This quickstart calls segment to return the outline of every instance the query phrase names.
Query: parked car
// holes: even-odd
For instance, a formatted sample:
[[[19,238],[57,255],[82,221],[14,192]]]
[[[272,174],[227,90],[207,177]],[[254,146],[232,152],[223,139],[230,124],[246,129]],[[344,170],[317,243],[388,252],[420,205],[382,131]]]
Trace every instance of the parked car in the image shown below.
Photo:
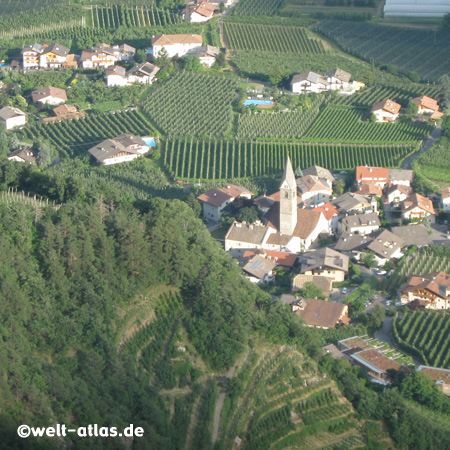
[[[341,289],[343,290],[342,291],[341,290],[342,294],[347,294],[347,288],[345,287]]]
[[[386,306],[390,306],[391,305],[391,301],[390,300],[386,300],[385,302]]]
[[[377,274],[378,275],[382,276],[380,275],[386,275],[387,272],[382,270],[383,271],[378,271]]]

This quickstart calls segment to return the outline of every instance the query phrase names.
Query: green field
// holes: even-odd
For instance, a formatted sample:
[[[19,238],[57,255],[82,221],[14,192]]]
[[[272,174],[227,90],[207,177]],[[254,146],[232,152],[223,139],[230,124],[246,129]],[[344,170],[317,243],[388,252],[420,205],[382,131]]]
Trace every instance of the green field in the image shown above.
[[[427,151],[421,155],[417,161],[418,165],[420,168],[420,173],[426,177],[432,180],[444,182],[450,182],[450,169],[449,146],[449,140],[443,138],[435,144]]]
[[[308,141],[346,143],[369,143],[373,144],[392,143],[398,143],[411,144],[421,142],[430,132],[432,128],[428,125],[408,122],[388,123],[372,123],[368,121],[369,111],[353,108],[341,108],[329,106],[324,109],[316,120],[304,135],[304,140]]]
[[[434,81],[444,74],[450,74],[450,32],[424,29],[378,25],[365,22],[352,22],[336,20],[325,20],[316,25],[315,30],[328,37],[333,39],[346,51],[368,61],[374,61],[380,64],[394,65],[404,71],[415,71],[424,81]]]
[[[240,0],[238,4],[234,7],[232,11],[232,15],[239,16],[270,16],[275,14],[282,4],[284,0]]]
[[[316,55],[324,53],[324,48],[320,41],[308,38],[303,28],[297,27],[292,27],[256,24],[232,23],[233,22],[224,24],[224,29],[228,43],[230,48],[236,50],[245,50],[268,51],[272,52],[312,54]]]
[[[203,179],[207,180],[258,177],[280,177],[284,168],[288,153],[295,168],[304,168],[316,164],[332,170],[351,170],[358,165],[369,165],[387,167],[397,167],[400,160],[416,150],[416,146],[401,146],[386,145],[380,146],[290,143],[229,140],[198,140],[193,138],[187,139],[169,139],[164,142],[164,162],[170,173],[176,178],[189,179]]]
[[[446,314],[441,314],[431,311],[413,312],[407,311],[395,320],[395,328],[399,342],[407,345],[418,351],[424,360],[424,363],[435,367],[450,368],[450,315]]]

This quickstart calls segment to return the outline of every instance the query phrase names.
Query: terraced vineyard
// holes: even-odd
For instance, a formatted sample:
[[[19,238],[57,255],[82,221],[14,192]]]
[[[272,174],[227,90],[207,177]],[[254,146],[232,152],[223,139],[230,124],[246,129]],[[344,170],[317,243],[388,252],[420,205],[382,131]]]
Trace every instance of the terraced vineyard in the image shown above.
[[[342,95],[338,96],[333,99],[333,104],[346,105],[350,105],[358,107],[372,107],[375,103],[388,98],[406,107],[411,99],[420,96],[425,95],[435,99],[439,97],[438,87],[431,85],[416,85],[411,87],[407,85],[405,87],[385,86],[380,86],[368,87],[352,95]]]
[[[193,135],[222,136],[232,128],[232,103],[237,97],[237,86],[236,81],[228,78],[208,75],[192,72],[180,72],[152,91],[148,97],[143,100],[143,110],[148,114],[159,129],[165,134],[173,136],[183,136],[189,134]]]
[[[243,387],[241,396],[227,403],[222,412],[218,441],[215,448],[219,450],[232,448],[235,437],[239,436],[242,440],[242,448],[255,450],[280,449],[292,446],[296,448],[312,449],[328,445],[337,446],[347,444],[346,448],[361,446],[363,441],[358,428],[358,423],[353,417],[353,408],[335,387],[334,382],[327,378],[320,379],[314,375],[313,366],[294,350],[286,347],[278,350],[264,352],[260,355],[253,352],[249,354],[246,362],[237,376],[237,383]]]
[[[433,81],[445,74],[450,74],[450,32],[446,31],[428,30],[420,28],[414,29],[410,28],[371,24],[366,22],[353,22],[338,20],[325,20],[316,25],[316,31],[335,40],[345,50],[351,53],[369,61],[373,60],[378,63],[396,65],[400,70],[417,72],[425,80]]]
[[[351,108],[339,108],[328,106],[319,116],[305,134],[304,140],[309,141],[325,142],[366,143],[378,144],[387,143],[418,143],[427,137],[431,130],[430,125],[401,122],[403,123],[371,123],[362,119],[367,118],[367,112],[363,110]]]
[[[168,9],[162,9],[151,6],[140,6],[130,7],[119,5],[105,7],[93,5],[90,12],[92,26],[96,28],[116,28],[120,26],[133,27],[160,26],[165,26],[175,24],[181,22],[181,16]]]
[[[240,114],[238,121],[238,126],[237,137],[241,139],[275,138],[290,139],[299,139],[319,114],[321,105],[325,99],[324,95],[314,97],[312,106],[308,109],[302,109],[301,111],[270,113]]]
[[[240,0],[238,4],[232,9],[232,15],[239,16],[256,16],[260,15],[269,16],[275,14],[282,4],[284,0]]]
[[[103,140],[108,138],[112,138],[123,133],[129,133],[144,136],[154,133],[154,129],[144,116],[135,110],[121,113],[97,115],[91,115],[83,119],[68,121],[49,123],[38,123],[23,129],[20,133],[20,138],[32,141],[39,139],[48,140],[61,155],[70,156],[79,156],[85,155],[87,150]]]
[[[280,176],[284,168],[287,155],[289,154],[294,167],[308,167],[315,164],[334,170],[352,169],[358,165],[369,165],[385,167],[397,167],[400,160],[416,150],[415,146],[407,145],[390,145],[376,146],[354,145],[263,142],[232,140],[198,140],[194,138],[169,139],[164,142],[164,163],[174,177],[185,179],[222,179],[275,176]]]
[[[435,367],[450,368],[450,315],[446,314],[441,314],[431,311],[411,312],[407,310],[400,318],[396,318],[394,324],[397,335],[401,343],[408,345],[415,349],[422,354],[425,363]]]
[[[234,50],[245,50],[268,51],[286,53],[304,53],[316,55],[326,53],[320,41],[308,38],[303,28],[298,27],[269,25],[225,22],[224,29],[230,48]]]

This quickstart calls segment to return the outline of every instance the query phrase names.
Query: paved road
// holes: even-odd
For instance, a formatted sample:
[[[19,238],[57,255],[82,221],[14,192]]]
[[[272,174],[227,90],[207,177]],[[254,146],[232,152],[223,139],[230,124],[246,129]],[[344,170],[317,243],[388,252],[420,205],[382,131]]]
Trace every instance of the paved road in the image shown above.
[[[412,162],[424,152],[430,148],[441,136],[441,125],[439,124],[433,129],[431,134],[425,141],[422,149],[410,156],[405,159],[401,165],[401,169],[405,169],[410,170],[412,169]]]
[[[393,324],[393,317],[387,317],[384,321],[381,329],[375,332],[375,338],[380,341],[385,342],[394,347],[394,343],[391,336],[391,332]]]

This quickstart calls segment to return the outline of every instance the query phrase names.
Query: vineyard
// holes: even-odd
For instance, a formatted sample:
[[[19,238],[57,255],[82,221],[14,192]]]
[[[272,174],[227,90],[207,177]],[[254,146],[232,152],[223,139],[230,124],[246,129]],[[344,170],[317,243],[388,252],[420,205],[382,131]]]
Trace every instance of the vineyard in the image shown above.
[[[283,0],[240,0],[237,4],[232,10],[232,15],[239,16],[256,16],[260,15],[269,16],[274,15],[281,6],[283,4]]]
[[[290,139],[296,139],[301,138],[303,134],[315,119],[320,111],[320,106],[323,102],[325,98],[323,95],[314,97],[312,106],[308,109],[303,109],[299,111],[280,112],[267,114],[262,113],[246,114],[239,115],[237,137],[241,139],[275,138]]]
[[[120,26],[131,27],[164,26],[176,24],[181,22],[181,16],[176,14],[172,10],[166,9],[161,9],[150,6],[136,6],[133,8],[120,5],[109,6],[111,7],[92,6],[90,13],[93,28],[116,28]]]
[[[286,53],[304,53],[316,55],[326,53],[320,41],[308,38],[304,29],[299,27],[236,23],[231,23],[225,22],[224,29],[230,48],[236,50],[247,50],[266,51]]]
[[[123,133],[129,133],[144,136],[155,132],[148,121],[137,111],[130,111],[121,113],[112,113],[100,115],[90,115],[83,119],[50,123],[38,123],[24,128],[20,133],[20,138],[32,141],[39,139],[48,140],[61,155],[70,156],[83,156],[87,150],[103,140],[114,137]]]
[[[399,265],[399,266],[394,273],[387,281],[385,289],[392,291],[397,288],[406,281],[407,278],[412,275],[419,275],[442,271],[450,274],[450,253],[445,246],[440,247],[429,247],[413,254],[407,257],[406,261]]]
[[[162,132],[172,136],[197,135],[215,136],[220,137],[232,129],[232,103],[237,97],[237,86],[236,81],[231,79],[192,72],[180,72],[152,91],[143,101],[143,109]]]
[[[303,139],[309,142],[313,141],[322,142],[326,141],[348,143],[370,143],[374,144],[389,143],[407,143],[411,144],[420,142],[427,137],[431,130],[431,126],[424,124],[417,124],[409,122],[387,123],[371,123],[362,119],[367,115],[367,111],[351,108],[340,108],[328,106],[321,113],[318,118],[307,131]]]
[[[283,348],[276,351],[264,351],[260,355],[252,351],[248,356],[246,362],[236,377],[238,384],[242,386],[242,394],[232,400],[228,398],[222,411],[218,442],[215,448],[221,450],[232,448],[235,437],[239,435],[242,439],[242,448],[255,450],[280,449],[292,446],[308,449],[321,448],[328,445],[332,448],[343,446],[350,448],[363,445],[363,441],[358,430],[358,422],[353,417],[352,407],[339,392],[332,381],[327,378],[319,379],[314,377],[312,365],[300,354],[290,348]]]
[[[426,177],[432,180],[447,182],[450,182],[450,163],[448,155],[448,140],[441,139],[427,151],[421,155],[417,162],[420,168],[420,173]]]
[[[435,81],[442,75],[450,73],[450,32],[442,31],[389,26],[371,24],[366,22],[352,22],[337,20],[326,20],[321,22],[316,26],[316,30],[322,34],[333,39],[346,51],[369,61],[373,60],[380,64],[388,64],[397,66],[400,70],[417,72],[424,80]]]
[[[50,7],[53,8],[57,5],[62,4],[61,0],[57,1],[58,0],[3,0],[0,4],[0,16],[13,14],[30,10],[34,11],[40,9],[44,9],[48,11]]]
[[[394,326],[395,331],[394,335],[400,343],[411,347],[421,354],[425,364],[437,367],[446,368],[450,369],[450,315],[446,314],[441,314],[431,311],[413,312],[407,311],[401,317],[395,319]]]
[[[172,177],[186,179],[226,179],[256,177],[281,176],[288,153],[294,166],[304,168],[315,164],[333,170],[351,170],[358,165],[366,165],[384,167],[397,167],[400,160],[416,150],[414,146],[402,146],[388,145],[380,146],[296,143],[274,142],[260,142],[250,141],[183,138],[185,139],[169,139],[164,142],[164,162]]]
[[[439,95],[438,89],[436,86],[428,85],[406,85],[406,84],[401,87],[389,86],[385,86],[367,87],[351,95],[341,95],[334,98],[333,104],[346,105],[351,105],[357,107],[371,107],[381,99],[386,99],[388,98],[406,107],[412,98],[418,97],[424,95],[437,99]]]

